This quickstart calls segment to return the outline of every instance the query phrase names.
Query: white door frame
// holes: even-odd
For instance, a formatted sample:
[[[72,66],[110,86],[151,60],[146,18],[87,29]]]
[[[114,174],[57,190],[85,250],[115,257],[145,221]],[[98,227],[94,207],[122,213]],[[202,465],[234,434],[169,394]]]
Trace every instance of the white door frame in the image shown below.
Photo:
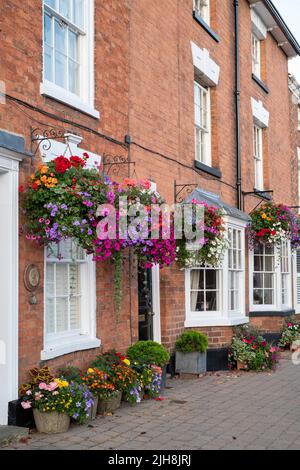
[[[19,300],[18,295],[18,218],[18,183],[19,161],[21,161],[23,156],[15,152],[6,149],[0,148],[0,215],[1,219],[0,240],[0,297],[1,301],[0,312],[0,425],[7,425],[8,411],[8,402],[18,397],[18,304]]]
[[[151,270],[152,280],[152,309],[154,314],[153,319],[153,340],[161,344],[161,332],[160,309],[160,270],[159,265],[154,265]]]

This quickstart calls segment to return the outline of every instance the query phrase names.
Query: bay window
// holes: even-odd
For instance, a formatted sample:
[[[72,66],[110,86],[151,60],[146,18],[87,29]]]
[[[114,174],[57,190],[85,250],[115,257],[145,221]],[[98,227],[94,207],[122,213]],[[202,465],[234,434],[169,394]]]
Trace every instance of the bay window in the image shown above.
[[[194,100],[195,122],[195,157],[196,161],[203,163],[211,167],[211,135],[210,96],[210,89],[201,85],[201,84],[194,80]]]
[[[280,247],[268,246],[257,244],[250,256],[250,275],[252,279],[250,279],[250,308],[254,311],[278,311],[292,307],[291,306],[291,250],[289,241],[283,240]]]
[[[185,326],[189,327],[239,324],[248,322],[245,312],[245,265],[244,261],[245,255],[244,241],[245,237],[245,225],[233,218],[227,228],[228,242],[228,250],[221,265],[217,267],[203,266],[196,266],[185,271],[186,307],[186,317]]]
[[[69,352],[99,346],[100,342],[96,338],[95,313],[95,270],[94,263],[74,241],[69,239],[56,244],[52,244],[45,249],[45,314],[44,341],[45,345],[42,358],[47,359]]]
[[[41,93],[66,103],[98,118],[100,114],[93,109],[94,103],[94,72],[93,68],[94,60],[94,41],[93,12],[94,4],[93,0],[44,0],[44,26],[43,49],[44,60],[43,75],[43,82],[41,86]]]

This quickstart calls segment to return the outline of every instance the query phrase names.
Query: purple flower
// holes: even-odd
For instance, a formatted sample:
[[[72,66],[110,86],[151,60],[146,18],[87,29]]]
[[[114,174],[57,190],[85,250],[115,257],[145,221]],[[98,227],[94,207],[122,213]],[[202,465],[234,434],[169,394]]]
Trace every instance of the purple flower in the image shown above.
[[[77,219],[74,223],[73,221],[73,225],[76,226],[80,226],[80,223]]]
[[[86,200],[82,202],[84,203],[83,204],[88,207],[92,207],[94,205],[93,202]]]
[[[61,203],[61,207],[63,210],[67,210],[68,208],[68,207],[64,202],[62,205]]]
[[[72,417],[73,419],[77,419],[79,415],[78,413],[74,413]]]

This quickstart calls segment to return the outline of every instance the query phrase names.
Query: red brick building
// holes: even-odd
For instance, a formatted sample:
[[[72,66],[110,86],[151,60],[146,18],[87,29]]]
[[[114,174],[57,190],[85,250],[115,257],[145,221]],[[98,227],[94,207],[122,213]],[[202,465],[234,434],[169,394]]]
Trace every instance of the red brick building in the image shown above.
[[[276,253],[248,253],[245,231],[249,212],[264,198],[294,206],[298,205],[296,185],[297,160],[293,141],[291,95],[288,85],[288,59],[300,53],[300,47],[270,1],[172,0],[154,1],[46,0],[39,2],[10,0],[1,3],[0,114],[0,184],[1,204],[0,285],[2,304],[0,316],[0,382],[7,385],[0,391],[0,422],[6,422],[7,402],[17,397],[17,387],[30,367],[45,364],[56,366],[70,364],[84,367],[100,350],[114,347],[122,351],[139,338],[154,338],[172,350],[175,341],[184,328],[199,328],[209,334],[210,368],[217,367],[215,357],[223,357],[232,335],[232,326],[252,321],[266,333],[278,333],[284,317],[297,311],[295,266],[289,246],[283,247],[287,260],[286,271],[280,272]],[[86,151],[91,154],[91,162],[103,161],[105,155],[131,158],[137,178],[149,178],[169,204],[184,199],[190,189],[195,189],[194,196],[224,208],[231,244],[222,268],[182,270],[177,266],[138,274],[133,260],[125,262],[121,316],[115,315],[113,297],[113,270],[110,263],[94,263],[70,244],[60,247],[66,256],[60,261],[50,257],[31,243],[20,230],[25,219],[18,202],[18,185],[23,184],[41,161],[47,162],[66,150],[66,143],[77,156]],[[151,304],[147,311],[143,307],[143,280],[151,293]],[[120,165],[119,179],[128,175],[128,165]],[[69,293],[76,290],[71,303]]]

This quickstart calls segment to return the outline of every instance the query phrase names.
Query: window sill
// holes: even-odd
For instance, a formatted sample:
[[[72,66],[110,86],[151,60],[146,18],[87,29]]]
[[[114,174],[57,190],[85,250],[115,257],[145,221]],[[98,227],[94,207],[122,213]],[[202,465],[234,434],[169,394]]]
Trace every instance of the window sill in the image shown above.
[[[48,360],[60,356],[74,352],[79,351],[96,348],[101,345],[101,341],[97,338],[93,338],[83,335],[79,335],[67,340],[62,339],[60,343],[49,345],[46,346],[44,350],[41,351],[41,360]]]
[[[40,91],[41,95],[47,96],[71,107],[97,119],[101,118],[100,117],[100,113],[91,106],[84,102],[79,97],[48,81],[44,81],[44,82],[40,84]]]
[[[186,328],[199,327],[225,326],[233,326],[245,324],[249,323],[249,318],[245,316],[228,318],[219,316],[221,317],[207,318],[193,318],[195,319],[189,318],[191,319],[186,320],[184,325]]]
[[[265,83],[258,77],[253,72],[252,74],[252,79],[262,88],[264,92],[268,94],[269,93],[269,89]]]
[[[221,178],[222,176],[222,175],[221,171],[217,168],[211,167],[203,163],[196,160],[195,159],[194,164],[195,168],[218,178]]]
[[[220,38],[218,34],[214,32],[208,24],[194,11],[193,12],[193,17],[197,23],[201,25],[206,32],[217,42],[219,43],[220,42]]]
[[[287,317],[291,315],[295,314],[295,310],[291,308],[290,309],[278,310],[258,310],[250,311],[249,313],[249,317],[253,318],[254,317]]]

